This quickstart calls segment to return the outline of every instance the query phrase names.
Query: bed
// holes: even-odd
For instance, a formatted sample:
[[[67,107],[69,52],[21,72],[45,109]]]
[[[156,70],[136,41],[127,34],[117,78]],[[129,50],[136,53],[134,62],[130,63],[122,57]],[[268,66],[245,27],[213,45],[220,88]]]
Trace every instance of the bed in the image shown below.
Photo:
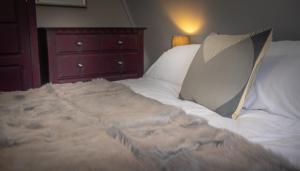
[[[284,156],[297,166],[299,166],[300,156],[300,131],[299,120],[295,120],[275,115],[262,110],[244,110],[242,116],[237,120],[233,120],[229,118],[224,118],[200,105],[190,102],[179,100],[175,94],[175,87],[166,82],[149,78],[143,78],[141,79],[120,81],[121,83],[129,86],[136,92],[148,97],[155,99],[163,103],[180,107],[188,114],[202,117],[206,119],[210,125],[220,128],[224,128],[243,136],[252,142],[261,144],[266,148]]]
[[[178,96],[180,89],[180,85],[183,80],[182,75],[174,70],[186,71],[186,68],[181,68],[183,64],[190,63],[191,59],[182,60],[176,59],[177,55],[173,54],[168,54],[162,59],[152,66],[154,71],[148,71],[143,78],[137,79],[120,81],[120,83],[127,85],[134,91],[147,97],[155,99],[163,103],[180,107],[188,114],[202,117],[206,119],[210,125],[220,128],[224,128],[243,136],[252,142],[261,144],[266,148],[284,156],[290,161],[299,167],[300,159],[300,120],[299,115],[289,114],[288,109],[281,109],[287,106],[291,108],[299,104],[300,98],[300,89],[294,87],[299,87],[300,83],[297,75],[300,73],[300,69],[295,69],[300,65],[299,61],[300,53],[300,42],[296,41],[281,41],[277,42],[273,42],[271,47],[264,60],[262,68],[258,74],[257,80],[254,84],[254,88],[252,88],[246,103],[242,111],[242,115],[236,121],[229,118],[225,118],[198,104],[192,102],[179,100]],[[198,45],[191,45],[195,47],[185,47],[184,51],[190,51],[185,56],[193,56]],[[175,64],[174,68],[168,68],[169,72],[165,73],[164,67],[173,61]],[[272,97],[265,97],[273,93],[273,98],[282,98],[277,102],[272,102]],[[262,99],[271,102],[261,106],[260,105]],[[289,113],[300,113],[299,108]],[[278,104],[284,101],[292,104]],[[263,97],[257,98],[259,92]],[[291,71],[286,71],[289,66]],[[294,85],[288,86],[289,82]],[[285,62],[283,62],[284,59],[289,59]],[[293,96],[289,99],[288,95]],[[275,83],[278,85],[272,87]],[[275,108],[274,111],[269,108]],[[167,59],[170,55],[171,59]],[[172,71],[174,74],[170,74]]]
[[[189,158],[189,147],[182,147],[186,150],[167,151],[168,156],[156,149],[161,140],[154,141],[154,145],[143,141],[139,131],[145,127],[153,129],[161,127],[157,123],[162,124],[169,123],[173,116],[183,118],[184,127],[196,129],[200,126],[210,127],[216,131],[232,136],[246,144],[250,141],[249,149],[257,144],[262,145],[266,150],[259,147],[253,151],[262,151],[248,156],[252,160],[258,162],[262,159],[255,159],[257,154],[264,156],[275,156],[274,158],[263,160],[262,165],[257,165],[253,163],[244,164],[248,170],[297,170],[300,166],[300,137],[299,106],[299,86],[299,80],[291,77],[294,85],[283,93],[272,94],[288,103],[286,108],[291,112],[285,112],[285,106],[277,107],[281,101],[261,104],[268,95],[260,92],[274,82],[262,82],[269,76],[264,68],[270,69],[268,65],[274,65],[274,58],[278,59],[283,56],[291,57],[290,63],[285,64],[285,70],[287,66],[297,68],[286,72],[282,72],[281,64],[279,68],[281,74],[297,75],[299,71],[297,67],[299,63],[299,42],[279,42],[273,43],[252,90],[249,95],[240,117],[236,120],[223,117],[201,105],[188,101],[178,99],[181,84],[189,64],[200,45],[191,45],[184,47],[178,47],[177,53],[169,52],[164,53],[142,78],[124,80],[111,83],[99,79],[88,83],[82,83],[59,85],[48,84],[36,90],[31,90],[24,92],[2,93],[0,97],[1,102],[0,149],[0,170],[121,170],[186,170],[212,170],[219,169],[223,166],[222,170],[240,170],[246,168],[229,166],[241,166],[235,161],[242,161],[237,158],[228,157],[230,162],[213,168],[211,161],[202,164],[192,162],[195,158]],[[127,115],[120,115],[121,119],[114,115],[104,117],[96,115],[99,109],[107,110],[104,105],[114,107],[113,100],[122,110],[121,114],[129,111]],[[167,104],[158,109],[154,107],[147,110],[164,111],[157,115],[143,116],[133,124],[134,117],[139,117],[141,111],[155,103]],[[134,103],[126,102],[127,98],[146,105],[138,108],[139,112],[132,114],[131,109],[123,108],[122,103],[135,107]],[[213,143],[213,147],[221,147],[223,142],[207,140],[200,142],[200,146]],[[40,107],[39,111],[45,112],[43,100],[47,100],[47,107],[46,114],[41,117],[37,117],[37,112],[29,112]],[[170,161],[168,157],[181,152],[181,156],[168,165],[160,162]],[[134,159],[153,152],[160,157],[157,165],[157,158],[146,157],[141,160]],[[285,85],[278,83],[279,87],[268,87],[266,91],[271,91]],[[81,90],[85,92],[84,97],[96,97],[94,98],[78,99],[74,97],[82,97]],[[166,127],[164,136],[173,134]],[[99,98],[99,106],[95,106],[95,98]],[[31,101],[25,100],[28,95],[34,97]],[[120,98],[119,93],[129,93],[124,97]],[[12,111],[19,114],[9,116],[8,113],[12,113]],[[142,132],[155,137],[152,132]],[[105,127],[104,131],[99,123],[104,123]],[[145,147],[146,151],[141,150],[137,147]],[[190,57],[180,58],[183,54]],[[102,142],[106,146],[101,146],[98,142]],[[275,67],[271,72],[278,72]],[[206,122],[202,118],[207,120],[208,125],[202,124]],[[283,96],[291,95],[292,99]],[[172,66],[168,65],[172,59]],[[39,94],[45,92],[50,95]],[[39,105],[32,106],[33,102]],[[185,159],[179,158],[183,156],[187,157]],[[193,120],[197,120],[196,126]],[[236,147],[230,147],[232,151]],[[185,111],[183,116],[181,110]],[[24,127],[30,129],[25,131]],[[25,121],[30,124],[23,124]],[[97,92],[99,96],[94,96]],[[105,101],[110,97],[110,101]],[[67,130],[67,134],[62,133]],[[17,99],[8,99],[12,97]],[[72,120],[71,124],[67,123]]]

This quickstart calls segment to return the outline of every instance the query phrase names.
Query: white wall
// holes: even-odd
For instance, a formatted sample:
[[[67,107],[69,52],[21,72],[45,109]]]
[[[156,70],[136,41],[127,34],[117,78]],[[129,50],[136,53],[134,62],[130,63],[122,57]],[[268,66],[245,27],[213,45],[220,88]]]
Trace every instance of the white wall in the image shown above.
[[[58,7],[54,6],[42,6],[38,5],[36,9],[37,17],[37,23],[38,27],[126,27],[131,26],[127,16],[122,4],[122,0],[87,0],[87,8]]]
[[[141,27],[146,27],[145,36],[145,50],[147,54],[145,61],[145,68],[148,68],[160,55],[164,51],[171,47],[171,36],[179,34],[187,34],[174,24],[168,12],[173,12],[176,17],[179,17],[185,13],[191,13],[191,15],[198,15],[202,16],[204,23],[203,28],[197,32],[192,34],[191,38],[193,43],[200,43],[209,32],[217,32],[227,34],[245,33],[271,27],[274,29],[274,40],[300,40],[300,24],[299,20],[300,12],[300,0],[126,0],[129,11],[136,26]],[[184,17],[188,20],[193,18],[188,16],[189,17]],[[193,19],[187,24],[193,24]]]

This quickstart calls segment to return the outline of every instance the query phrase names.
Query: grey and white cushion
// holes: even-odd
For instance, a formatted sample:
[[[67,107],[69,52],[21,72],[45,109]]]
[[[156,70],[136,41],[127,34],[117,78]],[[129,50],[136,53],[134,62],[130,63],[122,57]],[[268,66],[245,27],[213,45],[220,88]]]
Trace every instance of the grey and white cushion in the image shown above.
[[[223,116],[237,118],[240,110],[243,106],[247,94],[255,77],[256,72],[272,40],[272,30],[268,29],[261,32],[241,35],[226,35],[211,33],[204,41],[202,45],[196,54],[192,62],[184,80],[180,94],[181,99],[193,101],[215,111]]]

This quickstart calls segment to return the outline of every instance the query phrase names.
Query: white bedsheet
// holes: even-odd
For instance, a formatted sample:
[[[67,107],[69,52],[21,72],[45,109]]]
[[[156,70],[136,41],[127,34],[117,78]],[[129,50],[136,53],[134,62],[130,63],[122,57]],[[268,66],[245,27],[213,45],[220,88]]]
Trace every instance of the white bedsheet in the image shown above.
[[[208,120],[209,124],[215,127],[227,129],[241,135],[250,141],[256,143],[262,144],[265,148],[270,149],[274,152],[283,156],[300,168],[300,121],[286,118],[277,115],[273,115],[264,111],[258,110],[252,110],[242,111],[242,115],[237,120],[233,120],[229,118],[225,118],[196,103],[181,100],[177,98],[181,87],[159,80],[145,77],[138,79],[133,79],[117,81],[128,86],[134,91],[147,97],[158,100],[162,103],[179,107],[184,110],[188,114],[202,117]]]

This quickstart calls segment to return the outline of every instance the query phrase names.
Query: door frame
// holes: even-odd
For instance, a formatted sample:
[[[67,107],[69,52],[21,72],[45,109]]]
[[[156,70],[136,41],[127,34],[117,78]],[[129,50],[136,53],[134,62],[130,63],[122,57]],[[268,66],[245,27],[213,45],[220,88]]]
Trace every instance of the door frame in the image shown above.
[[[28,20],[29,30],[30,51],[30,55],[32,63],[32,87],[35,88],[41,86],[40,69],[39,55],[38,44],[37,26],[36,17],[37,19],[36,12],[36,7],[35,0],[24,0],[26,3],[26,8]]]

